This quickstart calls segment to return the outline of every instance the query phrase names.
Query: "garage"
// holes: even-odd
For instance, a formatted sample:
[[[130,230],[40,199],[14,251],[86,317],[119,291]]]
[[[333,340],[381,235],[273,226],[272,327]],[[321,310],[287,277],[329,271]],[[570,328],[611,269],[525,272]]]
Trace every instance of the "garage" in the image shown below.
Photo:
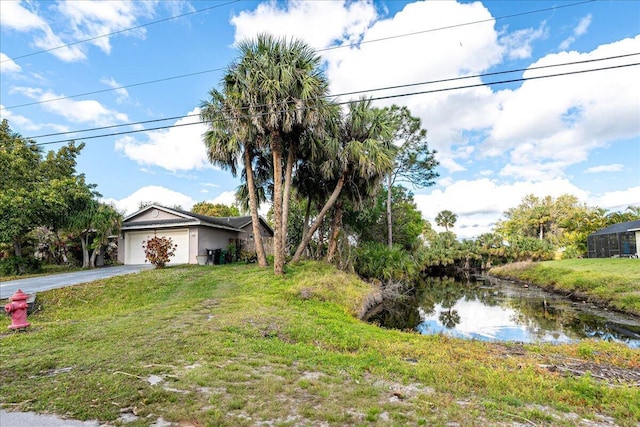
[[[145,254],[143,248],[143,242],[153,236],[153,231],[140,231],[136,232],[132,231],[126,233],[124,241],[125,247],[125,264],[145,264]],[[186,229],[164,230],[157,230],[155,234],[159,237],[164,237],[171,238],[173,243],[177,245],[175,256],[171,258],[170,265],[189,263],[189,231]]]

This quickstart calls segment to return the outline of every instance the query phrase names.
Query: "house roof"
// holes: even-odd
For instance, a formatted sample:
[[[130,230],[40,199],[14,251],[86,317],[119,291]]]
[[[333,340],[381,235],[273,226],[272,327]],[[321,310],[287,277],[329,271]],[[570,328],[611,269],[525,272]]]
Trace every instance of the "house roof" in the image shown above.
[[[635,231],[640,229],[640,220],[636,220],[634,221],[630,221],[611,225],[596,232],[590,235],[596,235],[613,234],[622,233],[630,231]]]
[[[169,208],[158,205],[150,205],[124,218],[122,229],[125,230],[144,229],[154,227],[160,228],[181,226],[198,225],[224,229],[241,232],[244,227],[252,222],[251,216],[228,217],[214,217],[208,216],[173,208]],[[138,221],[128,221],[151,209],[156,209],[161,210],[179,217],[179,218]],[[273,233],[271,228],[261,216],[260,220],[267,229]]]

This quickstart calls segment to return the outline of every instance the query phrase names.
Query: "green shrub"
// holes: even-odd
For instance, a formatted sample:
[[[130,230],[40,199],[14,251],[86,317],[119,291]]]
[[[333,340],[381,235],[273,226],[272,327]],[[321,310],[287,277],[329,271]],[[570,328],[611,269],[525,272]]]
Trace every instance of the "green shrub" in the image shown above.
[[[386,245],[378,243],[366,243],[357,248],[356,253],[355,270],[361,277],[378,279],[386,282],[406,280],[410,279],[417,273],[416,262],[410,254],[398,246],[394,246],[391,249]]]
[[[11,256],[0,260],[0,271],[4,276],[17,275],[28,273],[37,273],[42,269],[41,261],[33,257],[25,257]]]

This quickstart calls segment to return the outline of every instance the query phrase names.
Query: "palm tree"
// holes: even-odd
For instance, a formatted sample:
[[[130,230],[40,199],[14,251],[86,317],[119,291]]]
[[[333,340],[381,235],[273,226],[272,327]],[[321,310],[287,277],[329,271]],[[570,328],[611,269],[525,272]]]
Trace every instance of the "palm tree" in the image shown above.
[[[457,215],[448,210],[444,210],[439,212],[435,218],[435,221],[438,226],[444,227],[447,232],[449,231],[449,228],[452,228],[457,220]]]
[[[243,113],[242,106],[237,103],[237,92],[241,89],[239,79],[234,69],[229,69],[223,80],[223,93],[214,89],[210,90],[210,100],[203,102],[201,106],[201,120],[207,124],[208,128],[203,137],[207,150],[207,155],[210,162],[230,171],[234,177],[238,175],[238,157],[242,155],[244,169],[242,175],[246,183],[249,202],[249,208],[252,218],[252,225],[255,242],[258,264],[264,267],[268,265],[261,235],[258,212],[259,203],[253,171],[253,165],[257,149],[255,129]]]
[[[242,114],[247,116],[262,141],[267,143],[273,159],[274,256],[274,272],[282,275],[284,264],[284,241],[286,237],[285,211],[288,207],[293,169],[301,136],[308,129],[320,131],[327,103],[328,81],[322,72],[320,57],[304,42],[297,40],[278,39],[266,34],[259,34],[255,40],[244,41],[239,44],[240,58],[234,66],[234,76],[239,77],[242,88],[237,92],[238,105],[243,107]]]
[[[291,262],[297,262],[327,213],[337,202],[345,186],[350,187],[350,191],[356,194],[358,189],[362,189],[364,185],[379,184],[383,176],[390,171],[393,165],[393,151],[384,141],[388,139],[391,128],[382,111],[371,107],[371,101],[365,99],[349,104],[349,111],[346,116],[337,127],[333,127],[333,135],[324,145],[327,154],[321,168],[326,178],[334,182],[333,191],[298,247]],[[333,236],[340,224],[339,219],[334,217],[335,223],[332,233]],[[340,215],[339,210],[336,215]]]

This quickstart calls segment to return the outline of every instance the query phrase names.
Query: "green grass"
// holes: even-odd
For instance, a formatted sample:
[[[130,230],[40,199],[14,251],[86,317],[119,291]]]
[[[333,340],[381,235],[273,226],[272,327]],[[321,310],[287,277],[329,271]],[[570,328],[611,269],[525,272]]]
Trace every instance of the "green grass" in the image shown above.
[[[376,299],[377,289],[326,265],[309,262],[289,267],[285,277],[274,277],[271,271],[252,265],[176,266],[45,292],[38,295],[39,311],[30,317],[31,329],[21,333],[7,332],[8,318],[0,322],[0,403],[6,410],[32,410],[120,424],[122,414],[136,414],[135,426],[147,426],[159,418],[182,425],[204,426],[303,425],[463,425],[577,425],[582,421],[610,417],[620,425],[636,426],[640,419],[640,388],[624,379],[605,380],[589,375],[561,374],[559,369],[547,369],[570,361],[575,368],[582,361],[592,367],[630,372],[640,369],[638,352],[618,344],[591,341],[581,345],[542,345],[494,344],[381,329],[357,319],[364,307]]]
[[[573,295],[623,311],[640,316],[640,260],[634,259],[612,258],[614,259],[578,259],[549,261],[537,263],[517,263],[495,268],[490,271],[491,275],[499,277],[516,279],[534,284],[549,289]]]

